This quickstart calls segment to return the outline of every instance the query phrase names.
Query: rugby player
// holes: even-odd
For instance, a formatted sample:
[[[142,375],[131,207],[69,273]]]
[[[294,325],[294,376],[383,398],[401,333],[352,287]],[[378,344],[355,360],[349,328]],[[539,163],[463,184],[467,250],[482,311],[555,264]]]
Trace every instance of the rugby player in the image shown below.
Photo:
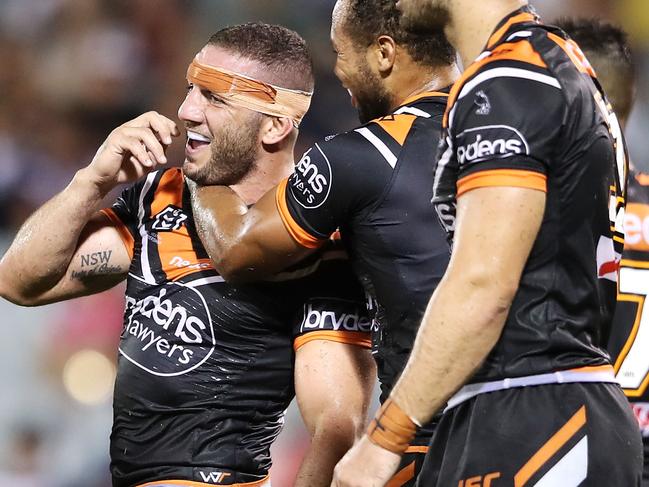
[[[386,398],[407,359],[427,302],[445,269],[449,255],[444,235],[431,206],[434,153],[439,137],[448,92],[439,92],[450,86],[456,77],[455,55],[442,34],[425,37],[406,33],[399,25],[399,14],[393,0],[339,0],[334,7],[331,34],[333,47],[337,54],[335,73],[349,93],[363,125],[352,131],[327,138],[310,148],[298,163],[294,174],[251,207],[231,189],[225,186],[197,187],[192,202],[199,232],[217,270],[227,279],[254,279],[304,258],[322,246],[338,227],[369,297],[369,306],[374,314],[373,353],[378,365],[382,399]],[[421,429],[418,436],[402,446],[405,455],[403,463],[391,486],[412,485],[430,437],[432,425]]]
[[[264,283],[237,286],[224,282],[212,265],[196,233],[184,176],[204,184],[231,184],[250,204],[292,171],[297,127],[308,108],[313,84],[310,59],[304,42],[293,30],[264,24],[246,24],[217,31],[193,60],[187,73],[191,83],[178,113],[187,130],[184,167],[165,169],[165,149],[180,132],[173,121],[152,111],[113,130],[88,167],[78,171],[70,185],[28,219],[0,264],[0,295],[20,305],[39,305],[103,291],[126,279],[126,305],[114,399],[114,423],[111,438],[111,468],[114,487],[188,485],[269,486],[270,445],[280,431],[284,411],[297,390],[299,405],[313,441],[295,484],[306,487],[328,485],[335,464],[362,430],[374,380],[374,363],[369,352],[369,326],[362,289],[338,251],[326,251]],[[134,182],[109,210],[97,211],[105,194],[120,183]],[[293,346],[297,349],[293,384]]]
[[[618,300],[613,321],[609,343],[609,351],[613,356],[616,376],[632,406],[643,437],[644,455],[643,486],[649,486],[649,392],[647,388],[649,381],[649,338],[645,334],[649,333],[649,312],[645,303],[649,290],[649,175],[641,173],[630,161],[627,201],[624,219],[625,241],[620,267]],[[633,106],[635,91],[635,68],[625,32],[616,26],[594,20],[576,20],[564,19],[557,23],[581,48],[595,69],[620,122],[623,130]]]
[[[638,486],[641,480],[642,447],[637,425],[604,348],[616,301],[617,268],[622,250],[627,159],[620,127],[583,52],[559,29],[542,24],[525,0],[399,0],[405,25],[419,33],[443,28],[467,69],[451,91],[435,178],[434,201],[454,245],[449,266],[428,307],[411,356],[400,379],[364,437],[336,467],[334,486],[384,485],[399,461],[389,442],[406,442],[417,424],[424,422],[447,403],[418,480],[418,486],[512,485],[517,486]]]

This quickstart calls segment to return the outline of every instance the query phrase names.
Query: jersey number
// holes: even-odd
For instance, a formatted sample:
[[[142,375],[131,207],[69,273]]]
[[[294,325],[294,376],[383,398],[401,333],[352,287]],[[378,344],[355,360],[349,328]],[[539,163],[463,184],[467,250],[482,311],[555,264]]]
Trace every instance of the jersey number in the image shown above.
[[[637,309],[632,330],[615,364],[616,376],[627,396],[637,397],[643,394],[649,382],[649,306],[644,306],[646,299],[649,294],[649,268],[641,268],[621,267],[620,272],[620,293],[617,300],[637,303]]]

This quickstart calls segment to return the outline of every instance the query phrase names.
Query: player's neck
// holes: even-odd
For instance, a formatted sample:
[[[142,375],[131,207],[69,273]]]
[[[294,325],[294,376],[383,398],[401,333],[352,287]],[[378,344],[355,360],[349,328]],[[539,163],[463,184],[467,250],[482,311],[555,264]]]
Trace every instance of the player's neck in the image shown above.
[[[490,36],[502,19],[514,11],[528,4],[528,0],[481,0],[477,2],[473,0],[456,0],[452,3],[450,15],[452,19],[445,30],[448,39],[458,52],[465,69],[474,62],[476,58],[480,55]]]
[[[258,200],[272,188],[281,182],[282,180],[290,175],[294,168],[293,153],[283,150],[276,153],[264,153],[262,157],[258,158],[253,169],[237,184],[231,187],[247,205],[255,204]]]
[[[442,90],[449,87],[458,79],[460,72],[456,64],[437,68],[429,72],[423,72],[418,68],[412,72],[421,72],[418,78],[411,74],[408,75],[407,79],[409,83],[402,83],[400,91],[395,98],[396,103],[393,110],[404,103],[408,99],[426,92],[434,92]]]

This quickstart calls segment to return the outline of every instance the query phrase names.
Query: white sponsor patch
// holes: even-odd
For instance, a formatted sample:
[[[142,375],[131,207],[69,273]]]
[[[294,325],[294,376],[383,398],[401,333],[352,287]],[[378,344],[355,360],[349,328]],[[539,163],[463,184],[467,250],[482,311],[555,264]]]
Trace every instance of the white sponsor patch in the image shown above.
[[[314,209],[320,207],[327,199],[330,193],[332,180],[332,171],[330,163],[327,157],[317,144],[315,144],[315,152],[313,148],[308,150],[297,164],[294,173],[289,180],[288,188],[298,203],[306,209]]]
[[[360,315],[356,312],[346,313],[341,309],[334,310],[315,308],[311,303],[306,307],[304,317],[301,326],[301,333],[317,330],[340,331],[370,332],[371,328],[371,322],[368,317]]]
[[[506,158],[522,154],[529,154],[529,146],[525,138],[519,131],[512,127],[504,125],[493,125],[473,128],[464,131],[457,136],[456,151],[458,161],[460,165],[480,162],[488,160]]]

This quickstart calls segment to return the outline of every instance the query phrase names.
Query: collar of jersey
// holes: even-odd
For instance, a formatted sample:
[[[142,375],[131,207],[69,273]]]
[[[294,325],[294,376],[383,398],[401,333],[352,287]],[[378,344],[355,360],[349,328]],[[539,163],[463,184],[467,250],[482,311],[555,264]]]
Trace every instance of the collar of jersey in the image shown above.
[[[519,24],[530,23],[539,23],[539,17],[538,15],[532,6],[528,5],[516,10],[501,20],[492,33],[487,43],[485,50],[490,50],[504,38],[506,34],[508,34],[513,27]]]
[[[437,91],[430,91],[417,94],[410,97],[405,100],[399,105],[397,109],[407,105],[409,105],[419,101],[425,98],[438,97],[443,97],[447,98],[449,95],[451,86],[444,88]]]

